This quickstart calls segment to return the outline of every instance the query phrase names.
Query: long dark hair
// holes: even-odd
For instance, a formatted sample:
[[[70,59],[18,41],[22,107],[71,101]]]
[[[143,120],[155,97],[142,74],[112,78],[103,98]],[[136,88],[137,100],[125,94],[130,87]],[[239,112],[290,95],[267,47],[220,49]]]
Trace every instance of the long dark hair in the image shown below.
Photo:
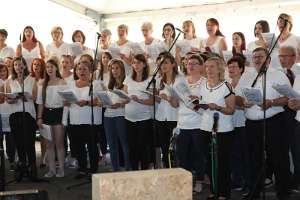
[[[167,52],[164,52],[163,56],[162,54],[162,59],[165,60],[169,60],[173,65],[174,63],[175,67],[173,67],[172,76],[172,83],[174,83],[176,75],[178,75],[178,70],[177,63],[174,57],[171,53]],[[167,78],[166,74],[162,73],[162,78],[160,84],[160,90],[163,90],[164,89]]]
[[[17,74],[14,68],[14,64],[17,60],[18,61],[22,62],[23,66],[23,79],[25,79],[28,75],[29,74],[26,61],[22,56],[17,57],[13,58],[12,65],[12,72],[11,77],[12,75],[12,80],[15,80],[17,78]]]
[[[123,81],[124,81],[126,76],[125,71],[125,67],[123,61],[118,59],[113,59],[109,62],[108,66],[109,68],[109,78],[108,89],[113,90],[114,88],[121,89],[122,89],[124,85],[123,86]],[[118,66],[121,70],[121,76],[120,74],[119,82],[113,77],[112,72],[112,65],[118,65]]]
[[[36,40],[34,29],[30,26],[27,26],[23,29],[22,42],[25,42],[26,40],[25,34],[25,30],[28,29],[32,30],[33,34],[32,41],[34,42],[38,42],[37,38]]]
[[[234,35],[238,35],[241,39],[242,41],[241,48],[242,52],[244,50],[246,50],[246,43],[244,35],[242,32],[235,32],[231,35],[233,36]],[[233,45],[232,47],[232,52],[233,56],[237,55],[236,49]],[[242,53],[243,55],[243,52]]]
[[[139,61],[143,63],[144,65],[142,76],[142,81],[144,81],[148,78],[150,69],[149,64],[148,65],[147,60],[143,54],[138,54],[134,56],[134,59]],[[136,80],[137,73],[136,73],[134,69],[132,72],[132,79],[135,80]]]
[[[224,37],[224,36],[220,30],[219,27],[219,23],[217,19],[213,18],[209,18],[206,22],[206,26],[208,22],[212,23],[212,24],[217,26],[217,30],[215,35],[217,36],[221,36]]]
[[[97,78],[98,79],[103,80],[104,66],[104,64],[102,62],[102,55],[104,54],[108,56],[111,61],[112,57],[112,56],[110,52],[104,51],[106,52],[103,52],[101,56],[100,60],[99,64],[100,62],[100,69],[99,74]]]
[[[164,28],[168,26],[170,26],[173,32],[172,36],[171,36],[173,40],[174,40],[176,36],[175,29],[174,25],[171,23],[167,23],[163,26],[162,37],[165,38],[164,35]]]
[[[44,76],[44,81],[42,87],[42,96],[43,104],[45,104],[46,98],[46,91],[50,78],[45,69]],[[51,59],[47,61],[46,64],[49,64],[47,63],[54,65],[56,69],[56,77],[60,78],[61,80],[62,78],[62,77],[59,71],[59,67],[58,63],[55,59]]]

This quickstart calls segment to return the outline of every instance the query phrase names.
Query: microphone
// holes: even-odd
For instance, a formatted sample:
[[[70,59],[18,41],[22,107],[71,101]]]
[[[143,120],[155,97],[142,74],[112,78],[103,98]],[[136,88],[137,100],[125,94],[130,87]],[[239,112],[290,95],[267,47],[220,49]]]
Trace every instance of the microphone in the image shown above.
[[[175,28],[176,30],[182,33],[186,33],[185,32],[178,28]]]
[[[101,34],[102,33],[97,32],[96,33],[99,38],[102,37]]]
[[[218,127],[219,113],[217,112],[215,112],[213,116],[213,121],[214,119],[212,131],[215,133],[217,132]]]

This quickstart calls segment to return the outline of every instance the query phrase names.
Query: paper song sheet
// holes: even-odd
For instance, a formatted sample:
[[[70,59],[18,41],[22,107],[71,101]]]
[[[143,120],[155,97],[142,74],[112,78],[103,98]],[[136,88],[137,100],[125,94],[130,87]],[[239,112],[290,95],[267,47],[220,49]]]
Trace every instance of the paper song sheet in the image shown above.
[[[279,93],[284,96],[295,99],[299,99],[300,101],[300,94],[298,94],[295,90],[294,91],[292,87],[286,84],[282,85],[278,84],[272,86],[273,88],[274,89]]]
[[[70,103],[77,103],[79,101],[77,97],[76,96],[73,91],[69,90],[65,90],[63,91],[58,91],[58,93],[62,98]]]
[[[259,89],[251,88],[242,88],[242,93],[243,93],[245,97],[248,102],[253,104],[260,105],[263,103],[263,99],[261,91]]]
[[[100,100],[104,107],[110,106],[114,104],[113,103],[108,93],[104,91],[98,91],[100,92],[95,92],[95,96]]]
[[[50,141],[52,141],[51,127],[49,125],[43,124],[42,125],[42,129],[40,129],[40,132],[41,136],[42,136],[46,139]]]
[[[121,98],[126,100],[130,100],[130,98],[126,92],[122,90],[117,89],[111,90],[109,91],[117,95]]]

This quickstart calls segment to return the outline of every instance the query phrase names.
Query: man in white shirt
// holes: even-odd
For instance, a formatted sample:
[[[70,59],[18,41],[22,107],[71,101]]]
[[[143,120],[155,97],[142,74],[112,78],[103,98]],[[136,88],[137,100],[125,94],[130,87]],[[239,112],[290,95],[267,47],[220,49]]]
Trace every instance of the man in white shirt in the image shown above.
[[[300,144],[300,141],[298,137],[297,139],[298,134],[295,130],[296,122],[295,118],[296,114],[296,109],[294,110],[290,109],[288,106],[284,106],[285,110],[284,112],[286,123],[287,125],[286,130],[289,135],[290,140],[289,141],[293,161],[294,165],[294,172],[292,180],[292,187],[296,190],[298,183],[299,185],[300,169],[300,162],[296,160],[300,159],[300,154],[298,153]],[[295,77],[300,76],[300,67],[299,63],[296,63],[296,59],[297,57],[295,48],[291,46],[282,46],[279,51],[279,58],[283,72],[285,73],[289,80],[292,86],[295,85]]]
[[[281,72],[272,68],[269,68],[270,58],[267,58],[268,52],[265,48],[256,48],[253,52],[253,62],[256,70],[243,74],[237,87],[237,90],[243,90],[243,88],[254,88],[260,90],[261,94],[263,94],[263,74],[255,81],[254,81],[265,62],[267,71],[266,78],[266,99],[265,106],[261,105],[250,104],[242,94],[237,99],[237,105],[245,107],[246,125],[246,137],[247,137],[250,160],[249,159],[250,179],[250,190],[255,190],[255,197],[258,197],[261,189],[263,180],[261,176],[263,168],[263,155],[265,149],[267,157],[269,157],[275,173],[277,197],[281,200],[286,199],[288,192],[289,168],[288,145],[288,137],[285,132],[285,128],[283,110],[284,112],[283,106],[287,104],[287,98],[280,95],[272,86],[279,84],[290,84],[288,78]],[[265,109],[266,123],[266,131],[264,131],[264,111]],[[256,182],[260,179],[259,185],[255,188]]]
[[[291,140],[291,146],[293,158],[294,168],[294,177],[293,182],[298,189],[300,182],[300,143],[300,101],[299,99],[289,99],[288,105],[292,110],[297,111],[296,118],[295,116],[296,121],[295,124],[295,128],[293,138],[293,140]],[[298,93],[300,94],[300,75],[298,75],[295,80],[293,89]]]

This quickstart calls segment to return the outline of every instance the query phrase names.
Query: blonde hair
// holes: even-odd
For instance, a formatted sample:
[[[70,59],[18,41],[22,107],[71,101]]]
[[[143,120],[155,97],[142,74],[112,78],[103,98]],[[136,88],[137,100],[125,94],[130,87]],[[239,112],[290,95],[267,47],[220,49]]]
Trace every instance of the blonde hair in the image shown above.
[[[206,62],[211,61],[215,62],[217,66],[219,73],[219,77],[220,81],[224,81],[225,79],[225,64],[222,58],[216,57],[211,57],[207,59]]]
[[[148,30],[153,30],[153,24],[150,22],[144,22],[141,27],[143,27],[141,28],[146,27],[150,29]]]
[[[56,26],[52,28],[51,31],[51,35],[55,32],[59,30],[60,30],[63,36],[63,31],[61,27],[60,26]]]
[[[286,13],[281,13],[278,18],[279,21],[280,18],[287,19],[287,22],[291,25],[289,27],[289,31],[291,31],[293,26],[293,20],[292,16]]]
[[[186,25],[191,25],[193,29],[193,38],[196,38],[195,28],[194,24],[191,20],[187,20],[183,22],[183,26]],[[186,38],[186,32],[184,35],[184,38]]]

